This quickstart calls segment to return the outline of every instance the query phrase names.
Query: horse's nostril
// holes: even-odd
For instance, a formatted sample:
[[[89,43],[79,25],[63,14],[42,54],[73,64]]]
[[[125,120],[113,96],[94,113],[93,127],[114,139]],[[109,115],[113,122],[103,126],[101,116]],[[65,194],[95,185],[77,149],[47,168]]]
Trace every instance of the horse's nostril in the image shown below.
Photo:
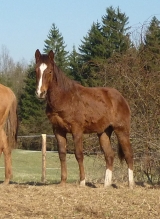
[[[38,92],[36,91],[35,90],[35,94],[38,98],[40,96]]]
[[[41,94],[41,96],[45,96],[46,95],[46,91],[43,91]]]
[[[46,97],[46,93],[48,93],[46,91],[40,92],[35,91],[35,93],[38,98],[42,98],[42,99]]]
[[[44,91],[40,93],[39,98],[43,98],[42,99],[46,97],[46,91]]]

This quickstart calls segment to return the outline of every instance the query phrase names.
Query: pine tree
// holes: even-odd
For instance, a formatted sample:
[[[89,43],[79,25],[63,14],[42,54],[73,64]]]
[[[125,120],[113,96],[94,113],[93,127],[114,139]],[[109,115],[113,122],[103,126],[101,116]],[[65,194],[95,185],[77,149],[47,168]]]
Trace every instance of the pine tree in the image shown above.
[[[104,41],[101,29],[101,26],[99,22],[96,23],[93,23],[87,35],[82,42],[82,44],[79,48],[80,54],[80,65],[82,70],[81,74],[83,79],[82,78],[82,82],[84,85],[95,86],[100,86],[101,84],[101,82],[100,75],[96,73],[100,71],[99,67],[99,63],[104,59],[105,59],[105,48],[103,44],[103,40]]]
[[[70,78],[72,78],[74,80],[81,82],[81,78],[79,66],[79,55],[76,50],[74,45],[73,48],[73,49],[69,56],[69,72]]]
[[[87,35],[82,42],[82,44],[79,48],[80,54],[80,62],[82,70],[83,81],[90,86],[102,86],[104,83],[104,79],[105,75],[104,70],[104,63],[106,63],[106,60],[110,58],[114,54],[119,53],[121,54],[127,50],[131,46],[131,42],[127,34],[128,27],[126,27],[128,23],[128,18],[125,14],[120,12],[119,7],[116,11],[111,7],[106,9],[107,14],[102,17],[102,25],[98,22],[93,24]]]
[[[127,32],[130,28],[131,27],[127,27],[128,23],[128,17],[124,14],[126,13],[121,13],[121,12],[118,6],[117,10],[113,9],[113,7],[110,7],[106,9],[106,16],[105,14],[102,18],[102,26],[104,39],[104,45],[106,49],[106,58],[112,57],[111,56],[112,54],[116,52],[120,53],[124,52],[131,46],[131,42],[128,37]]]
[[[45,42],[44,48],[44,52],[47,53],[52,49],[55,54],[55,61],[58,67],[60,67],[62,71],[67,71],[68,65],[68,52],[65,50],[66,46],[64,42],[62,34],[59,31],[59,30],[54,23],[53,23],[49,32],[48,37],[44,42]]]
[[[87,36],[83,38],[85,39],[83,41],[82,39],[82,44],[79,48],[79,50],[81,54],[83,62],[87,62],[91,60],[91,59],[95,59],[103,56],[105,49],[104,51],[103,41],[103,37],[101,29],[101,26],[99,22],[95,23],[93,23],[90,30],[89,31]]]
[[[157,53],[159,53],[160,39],[160,21],[154,16],[151,21],[150,26],[149,25],[147,32],[146,30],[146,35],[144,41],[145,45],[149,47],[150,47],[150,49]],[[156,48],[155,46],[156,44]],[[158,45],[158,49],[157,47]]]
[[[150,24],[148,28],[147,29],[144,39],[144,42],[141,44],[140,49],[142,60],[145,64],[145,69],[149,72],[153,71],[151,70],[158,71],[160,70],[160,21],[154,16],[152,19]]]

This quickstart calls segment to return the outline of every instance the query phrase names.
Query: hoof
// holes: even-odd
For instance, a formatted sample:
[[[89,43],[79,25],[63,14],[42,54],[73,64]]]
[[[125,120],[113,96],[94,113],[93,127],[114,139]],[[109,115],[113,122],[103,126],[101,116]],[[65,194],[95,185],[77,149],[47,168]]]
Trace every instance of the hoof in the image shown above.
[[[134,181],[133,183],[132,181],[130,184],[129,182],[129,187],[130,189],[134,189],[135,185]]]
[[[0,184],[0,186],[5,186],[9,185],[9,180],[5,180],[4,182]]]
[[[104,188],[107,189],[113,188],[112,184],[104,184]]]
[[[66,182],[62,181],[58,184],[58,186],[63,187],[67,186],[66,185]]]
[[[80,181],[80,185],[81,187],[85,187],[85,178],[84,180]]]

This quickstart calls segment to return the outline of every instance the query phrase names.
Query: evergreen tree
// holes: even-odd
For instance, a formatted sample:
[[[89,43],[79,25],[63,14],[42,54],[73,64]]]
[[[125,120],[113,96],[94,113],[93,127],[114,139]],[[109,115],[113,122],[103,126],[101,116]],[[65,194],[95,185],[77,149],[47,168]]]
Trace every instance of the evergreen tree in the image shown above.
[[[82,44],[79,48],[82,58],[83,62],[87,62],[100,57],[102,58],[104,54],[105,50],[103,44],[103,37],[101,29],[101,26],[99,22],[95,23],[93,23],[90,30],[89,31],[87,36],[83,38],[85,39],[83,41],[82,39]]]
[[[147,32],[146,30],[146,35],[144,41],[145,45],[150,48],[153,52],[159,53],[160,41],[160,21],[154,16],[151,21],[150,26],[149,25]]]
[[[58,28],[56,27],[54,23],[53,23],[49,32],[48,37],[45,41],[44,50],[45,53],[48,53],[52,49],[55,55],[55,61],[58,67],[60,67],[61,70],[66,71],[67,71],[68,65],[68,52],[65,50],[66,46],[64,42],[62,34],[60,33]]]
[[[142,58],[142,62],[146,63],[145,64],[145,69],[150,72],[153,70],[159,71],[160,69],[160,21],[154,16],[152,19],[150,24],[148,28],[147,29],[144,40],[145,41],[141,44],[140,49],[140,53]]]
[[[126,13],[121,13],[119,8],[118,6],[117,10],[113,9],[113,7],[110,7],[106,9],[106,16],[105,14],[102,18],[102,26],[104,39],[104,45],[106,49],[106,58],[112,57],[111,56],[112,54],[116,52],[120,53],[124,52],[131,46],[131,42],[128,37],[127,35],[127,31],[128,31],[130,27],[127,27],[128,23],[128,17],[124,14]]]
[[[74,45],[73,48],[73,49],[69,56],[69,74],[71,79],[81,82],[82,78],[81,77],[79,66],[79,55],[76,50]]]
[[[106,59],[110,58],[113,54],[118,53],[122,54],[124,52],[131,46],[131,41],[127,35],[127,31],[130,27],[126,27],[128,23],[128,18],[125,14],[120,12],[119,7],[116,11],[111,7],[106,9],[107,14],[102,17],[102,25],[98,22],[93,24],[87,35],[82,42],[82,44],[79,48],[80,54],[80,64],[82,68],[82,75],[86,85],[87,84],[90,86],[102,86],[104,83],[104,79],[105,75],[104,70],[104,63],[106,63]]]
[[[105,48],[103,44],[104,41],[101,29],[101,26],[99,22],[96,23],[93,23],[90,30],[89,31],[87,36],[83,38],[82,44],[79,48],[80,54],[80,65],[82,70],[81,75],[82,75],[82,79],[81,80],[84,85],[95,86],[100,86],[101,84],[100,75],[96,73],[100,71],[99,67],[99,63],[104,59],[105,59]]]

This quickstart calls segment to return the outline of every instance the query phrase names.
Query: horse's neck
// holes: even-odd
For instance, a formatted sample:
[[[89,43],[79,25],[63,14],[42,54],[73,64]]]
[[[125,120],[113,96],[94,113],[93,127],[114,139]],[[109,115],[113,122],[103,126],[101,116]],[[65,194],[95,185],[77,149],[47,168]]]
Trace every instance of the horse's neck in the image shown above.
[[[52,81],[49,87],[47,95],[50,100],[55,101],[58,99],[60,99],[63,94],[63,92],[60,88],[55,81]]]
[[[77,83],[68,78],[63,72],[59,70],[57,66],[55,64],[55,76],[49,86],[47,97],[47,98],[49,105],[52,105],[52,107],[60,109],[59,108],[64,105],[64,99],[66,103],[66,101],[70,101],[70,100],[77,89],[76,90],[77,84]]]
[[[52,81],[52,83],[49,88],[47,94],[47,104],[51,107],[53,111],[59,111],[63,105],[64,100],[67,94],[64,90],[59,87],[55,81]]]

